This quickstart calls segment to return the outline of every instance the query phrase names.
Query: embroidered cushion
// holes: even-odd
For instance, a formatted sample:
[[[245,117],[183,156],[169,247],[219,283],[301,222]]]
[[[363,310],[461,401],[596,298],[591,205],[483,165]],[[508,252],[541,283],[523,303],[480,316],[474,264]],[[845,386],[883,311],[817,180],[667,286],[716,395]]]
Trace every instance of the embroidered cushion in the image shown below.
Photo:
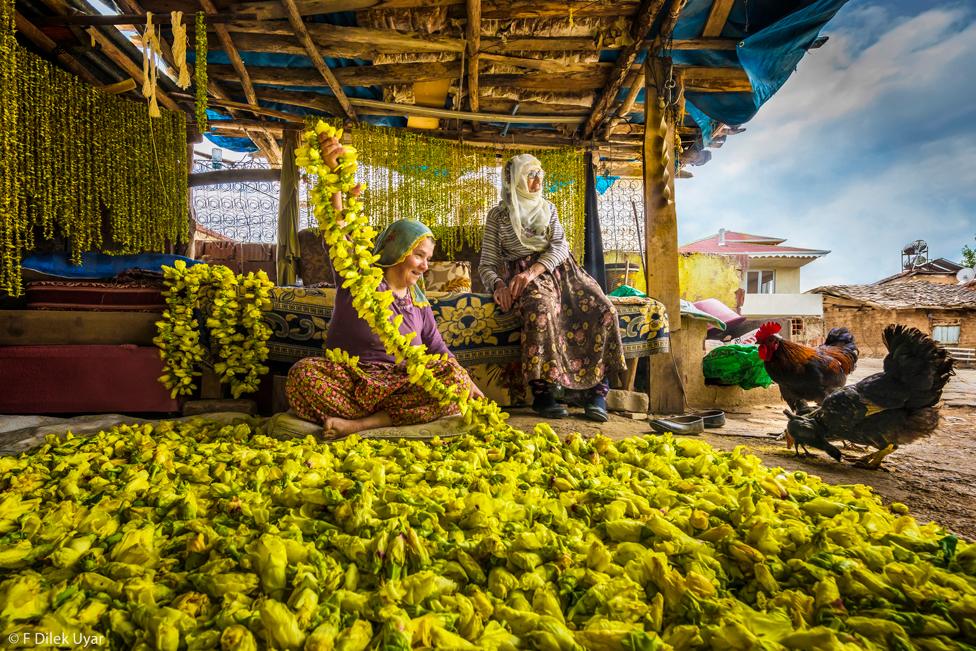
[[[471,263],[454,261],[436,261],[430,263],[429,267],[424,276],[425,285],[427,292],[464,293],[472,292],[471,273]]]

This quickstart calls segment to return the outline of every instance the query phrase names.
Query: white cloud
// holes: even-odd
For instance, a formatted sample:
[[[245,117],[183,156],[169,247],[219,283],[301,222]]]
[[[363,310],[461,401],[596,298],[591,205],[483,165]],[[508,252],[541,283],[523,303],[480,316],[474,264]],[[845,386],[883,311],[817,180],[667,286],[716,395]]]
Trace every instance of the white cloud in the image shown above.
[[[731,137],[706,166],[692,169],[696,177],[677,186],[680,236],[683,243],[714,232],[720,227],[789,238],[792,245],[833,250],[831,255],[803,269],[804,289],[818,284],[869,282],[898,271],[900,247],[914,239],[928,239],[934,257],[958,258],[962,244],[970,242],[976,229],[976,89],[971,71],[976,69],[976,21],[960,9],[936,8],[908,18],[894,18],[880,5],[865,5],[841,14],[826,46],[806,56],[789,82],[761,109],[744,134]]]

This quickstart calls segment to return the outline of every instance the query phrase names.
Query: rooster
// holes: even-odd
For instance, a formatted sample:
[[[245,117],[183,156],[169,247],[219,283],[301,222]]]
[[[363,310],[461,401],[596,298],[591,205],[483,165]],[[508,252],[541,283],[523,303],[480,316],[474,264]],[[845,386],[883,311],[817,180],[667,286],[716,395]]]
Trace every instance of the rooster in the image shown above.
[[[852,334],[845,328],[834,328],[828,334],[824,344],[815,348],[785,340],[777,334],[782,328],[777,322],[767,322],[760,327],[756,335],[759,355],[770,378],[779,385],[782,397],[794,413],[803,414],[809,410],[806,400],[820,404],[832,391],[845,386],[848,376],[855,368],[858,357],[858,350]]]
[[[888,353],[883,362],[884,371],[867,377],[857,383],[834,392],[825,398],[819,408],[805,415],[785,412],[789,419],[788,432],[798,445],[810,446],[823,450],[836,460],[841,460],[841,452],[829,441],[842,440],[874,446],[879,450],[857,461],[868,468],[878,468],[884,458],[899,446],[934,432],[939,420],[938,407],[944,386],[953,374],[953,360],[941,346],[916,328],[893,324],[886,327],[883,336]]]

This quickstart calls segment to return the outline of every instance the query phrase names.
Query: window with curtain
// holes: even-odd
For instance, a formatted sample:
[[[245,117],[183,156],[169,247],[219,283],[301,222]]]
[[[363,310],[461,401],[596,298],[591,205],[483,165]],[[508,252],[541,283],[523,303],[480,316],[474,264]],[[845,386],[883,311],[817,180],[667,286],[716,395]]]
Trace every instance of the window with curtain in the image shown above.
[[[933,328],[932,338],[936,341],[943,344],[958,344],[960,336],[960,325],[935,325]]]

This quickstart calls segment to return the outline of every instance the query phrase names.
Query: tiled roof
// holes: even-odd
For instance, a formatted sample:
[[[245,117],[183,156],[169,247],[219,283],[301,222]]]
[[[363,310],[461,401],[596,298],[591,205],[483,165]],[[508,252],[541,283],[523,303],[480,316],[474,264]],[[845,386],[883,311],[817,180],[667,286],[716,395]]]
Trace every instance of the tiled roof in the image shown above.
[[[785,239],[781,238],[728,231],[723,230],[713,235],[679,247],[679,253],[705,253],[725,255],[740,255],[770,257],[818,257],[829,253],[829,251],[818,250],[786,246],[781,246]]]
[[[715,241],[705,240],[686,245],[679,248],[679,253],[709,253],[729,255],[735,255],[803,257],[818,257],[830,253],[827,251],[777,245],[767,245],[754,243],[732,242],[727,240],[724,246]]]
[[[886,309],[922,308],[949,309],[976,309],[976,283],[971,283],[964,286],[914,281],[910,282],[881,285],[839,285],[818,287],[808,292],[847,299]]]

